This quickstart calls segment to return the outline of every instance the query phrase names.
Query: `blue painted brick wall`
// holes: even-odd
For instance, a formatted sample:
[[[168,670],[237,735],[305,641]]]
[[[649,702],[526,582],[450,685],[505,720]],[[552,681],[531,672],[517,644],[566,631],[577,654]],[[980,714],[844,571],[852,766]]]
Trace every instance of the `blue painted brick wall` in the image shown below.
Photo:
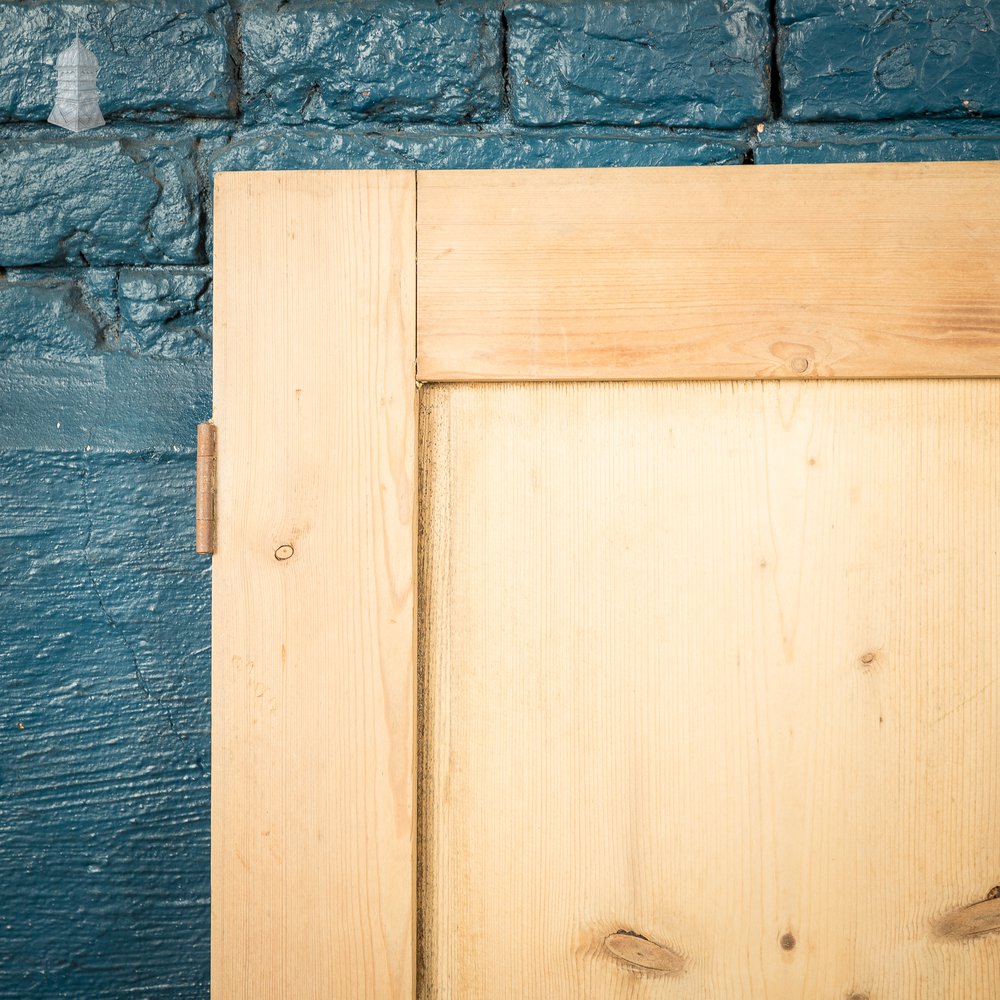
[[[996,158],[1000,155],[1000,0],[693,0],[452,2],[389,0],[171,0],[62,3],[0,2],[0,873],[0,998],[206,998],[209,963],[209,568],[193,551],[194,427],[211,413],[211,178],[218,170],[373,167],[425,168],[737,163]],[[99,58],[106,127],[75,136],[45,124],[54,93],[53,60],[77,28]]]

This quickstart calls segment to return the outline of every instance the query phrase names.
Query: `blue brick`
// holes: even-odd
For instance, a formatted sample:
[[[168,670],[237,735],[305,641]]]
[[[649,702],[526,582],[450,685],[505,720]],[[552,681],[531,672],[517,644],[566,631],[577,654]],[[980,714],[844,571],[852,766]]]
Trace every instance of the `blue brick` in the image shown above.
[[[4,958],[0,965],[0,996],[23,998],[201,997],[207,995],[209,904],[209,564],[192,553],[193,454],[160,455],[46,454],[0,452],[0,533],[6,558],[0,588],[3,642],[0,646],[0,687],[4,691],[0,738],[0,869],[5,873],[0,905]]]
[[[945,161],[952,160],[1000,160],[1000,122],[980,121],[943,121],[889,122],[878,124],[801,124],[771,123],[760,136],[756,152],[756,162],[764,164],[843,162]]]
[[[70,360],[24,357],[9,358],[0,368],[0,441],[9,449],[67,450],[102,449],[164,451],[193,446],[196,423],[211,415],[211,361],[206,357],[183,359],[158,357],[136,358],[120,352],[98,352],[88,357]]]
[[[43,358],[80,358],[92,354],[115,324],[114,298],[117,275],[112,269],[80,268],[57,270],[10,270],[0,276],[0,361],[17,356]]]
[[[15,357],[58,359],[87,358],[98,352],[121,350],[135,356],[186,358],[209,356],[211,349],[211,272],[207,267],[151,267],[119,269],[91,267],[10,269],[0,275],[0,360]]]
[[[894,0],[779,0],[779,64],[785,116],[800,120],[865,120],[899,118],[928,114],[1000,114],[1000,7],[992,0]]]
[[[181,358],[208,356],[211,350],[211,274],[208,268],[157,268],[122,269],[119,275],[117,294],[120,322],[118,333],[118,347],[131,353]]]
[[[487,120],[499,111],[501,88],[498,4],[423,0],[366,0],[312,0],[290,4],[277,0],[249,2],[242,15],[244,114],[249,121],[344,123],[365,118],[389,122],[431,120],[443,123]]]
[[[82,41],[95,53],[101,65],[98,83],[105,118],[139,114],[158,119],[189,115],[230,116],[235,105],[234,72],[226,44],[232,21],[229,5],[221,0],[195,0],[186,4],[157,2],[147,3],[122,1],[74,4],[0,3],[0,36],[3,40],[3,53],[0,59],[0,121],[46,121],[55,94],[55,58],[79,29]]]
[[[587,3],[523,2],[506,6],[511,110],[517,122],[527,125],[653,123],[735,128],[764,115],[768,105],[770,31],[767,0],[619,0]]]
[[[749,142],[746,134],[704,130],[629,129],[596,127],[534,130],[501,127],[460,129],[413,127],[405,130],[345,131],[321,126],[289,128],[273,126],[243,129],[225,140],[214,140],[203,145],[202,167],[207,176],[219,171],[312,169],[465,169],[719,164],[739,162]]]
[[[86,262],[97,265],[151,262],[200,263],[204,254],[200,242],[200,195],[194,162],[195,140],[189,132],[135,130],[115,132],[105,129],[75,135],[56,129],[8,129],[0,133],[0,266]]]

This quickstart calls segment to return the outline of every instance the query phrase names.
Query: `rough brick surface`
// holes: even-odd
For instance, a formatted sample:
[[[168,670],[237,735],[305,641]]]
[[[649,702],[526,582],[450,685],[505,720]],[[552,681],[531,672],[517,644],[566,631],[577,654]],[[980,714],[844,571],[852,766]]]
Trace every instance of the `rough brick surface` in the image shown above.
[[[79,29],[82,39],[98,58],[101,66],[98,83],[105,118],[139,113],[148,118],[229,115],[235,104],[234,67],[228,51],[227,36],[231,27],[230,7],[224,0],[196,0],[186,3],[116,1],[78,4],[40,3],[0,3],[0,35],[4,51],[0,63],[0,121],[46,121],[55,95],[55,58]]]
[[[343,123],[365,117],[389,122],[430,120],[446,123],[487,120],[499,111],[501,88],[498,4],[424,0],[395,0],[362,2],[319,0],[289,4],[279,0],[265,0],[248,4],[242,15],[244,112],[250,121]]]
[[[41,998],[206,997],[208,980],[209,808],[209,564],[193,555],[193,454],[161,455],[44,454],[0,451],[0,503],[4,571],[0,576],[0,605],[4,610],[0,665],[4,723],[0,727],[0,862],[5,888],[0,894],[0,924],[3,928],[0,997]]]
[[[818,125],[792,125],[785,123],[769,125],[761,135],[756,152],[757,163],[884,163],[926,160],[1000,160],[1000,122],[981,121],[957,122],[886,122],[862,126],[837,123]]]
[[[780,38],[779,54],[785,114],[793,119],[866,120],[933,114],[1000,114],[1000,5],[993,0],[895,0],[779,0]]]
[[[242,130],[226,141],[207,143],[203,151],[203,169],[208,176],[220,171],[258,169],[452,169],[594,166],[620,166],[725,163],[739,162],[748,144],[748,136],[714,131],[630,130],[605,128],[540,130],[535,132],[505,129],[449,131],[435,128],[412,128],[404,131],[352,132],[317,126],[306,128],[262,127]]]
[[[200,262],[200,197],[194,163],[195,140],[186,133],[158,135],[141,129],[118,133],[106,128],[75,135],[53,128],[44,130],[8,130],[0,134],[0,266],[71,262],[97,264],[156,262]]]
[[[118,331],[118,347],[131,353],[179,358],[207,356],[211,349],[211,274],[207,268],[144,268],[122,270],[119,275],[117,296],[120,324]]]
[[[116,269],[91,267],[87,268],[10,269],[0,276],[0,361],[20,357],[63,359],[91,357],[95,352],[122,350],[134,356],[189,358],[209,355],[211,348],[211,273],[207,267],[174,268],[154,267]]]
[[[765,115],[769,86],[769,20],[766,0],[617,0],[585,3],[525,2],[506,5],[511,110],[519,123],[530,125],[577,123],[693,125],[735,127]]]
[[[10,270],[0,276],[0,363],[14,357],[57,358],[83,358],[94,352],[107,329],[114,324],[116,274],[114,270],[88,268],[59,270]]]
[[[207,357],[184,359],[159,357],[137,358],[121,352],[98,352],[76,359],[21,357],[9,358],[0,365],[0,436],[4,448],[77,451],[90,447],[127,451],[140,450],[167,451],[194,446],[197,422],[211,415],[211,362]]]
[[[981,121],[955,122],[891,122],[863,125],[837,123],[792,125],[787,123],[769,125],[762,134],[756,150],[756,161],[762,164],[793,163],[938,161],[961,160],[1000,160],[1000,122]]]

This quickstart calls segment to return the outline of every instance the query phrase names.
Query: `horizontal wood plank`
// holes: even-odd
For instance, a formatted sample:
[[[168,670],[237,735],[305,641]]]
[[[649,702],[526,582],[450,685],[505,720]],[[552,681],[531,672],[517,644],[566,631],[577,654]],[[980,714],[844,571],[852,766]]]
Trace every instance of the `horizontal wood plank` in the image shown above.
[[[1000,376],[1000,163],[946,163],[560,170],[418,172],[418,377],[423,381],[553,379],[639,379]]]

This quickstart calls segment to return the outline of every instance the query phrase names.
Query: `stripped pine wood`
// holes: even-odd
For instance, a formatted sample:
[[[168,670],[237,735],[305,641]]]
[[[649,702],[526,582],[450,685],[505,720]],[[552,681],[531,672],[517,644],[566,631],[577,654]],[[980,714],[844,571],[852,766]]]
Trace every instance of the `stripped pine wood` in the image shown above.
[[[1000,620],[1000,519],[1000,381],[858,381],[436,386],[422,389],[420,592],[422,707],[420,861],[422,998],[641,999],[645,998],[994,998],[1000,977],[1000,941],[990,889],[1000,882]]]
[[[418,370],[421,380],[628,379],[1000,376],[1000,163],[968,162],[589,170],[427,171],[419,172]]]
[[[217,548],[213,577],[212,993],[215,1000],[365,1000],[407,1000],[413,996],[414,547],[415,459],[414,310],[415,178],[412,172],[223,173],[215,178],[215,424],[218,430]]]

